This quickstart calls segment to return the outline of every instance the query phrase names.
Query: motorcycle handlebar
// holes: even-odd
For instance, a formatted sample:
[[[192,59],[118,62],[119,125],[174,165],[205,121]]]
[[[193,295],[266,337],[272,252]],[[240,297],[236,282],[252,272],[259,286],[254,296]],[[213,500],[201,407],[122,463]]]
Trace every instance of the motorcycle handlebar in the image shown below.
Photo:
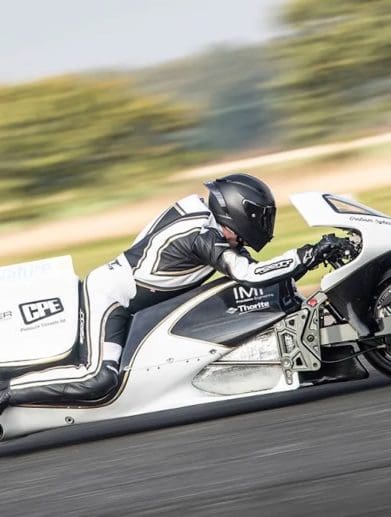
[[[325,260],[325,265],[329,264],[335,269],[339,268],[350,262],[356,258],[360,252],[360,245],[355,243],[348,237],[339,239],[339,243],[337,248],[333,250]],[[333,235],[335,238],[335,234],[330,234]]]

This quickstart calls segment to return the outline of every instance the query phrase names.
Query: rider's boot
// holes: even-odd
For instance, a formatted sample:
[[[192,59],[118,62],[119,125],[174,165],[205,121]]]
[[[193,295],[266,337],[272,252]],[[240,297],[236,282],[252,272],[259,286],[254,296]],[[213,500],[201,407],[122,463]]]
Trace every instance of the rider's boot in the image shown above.
[[[76,382],[77,381],[62,383],[30,386],[25,388],[7,388],[0,392],[0,406],[3,399],[2,412],[8,405],[15,406],[29,404],[57,404],[61,405],[65,404],[90,402],[99,404],[100,400],[113,394],[118,384],[118,374],[117,363],[114,361],[104,361],[96,375],[84,381]]]

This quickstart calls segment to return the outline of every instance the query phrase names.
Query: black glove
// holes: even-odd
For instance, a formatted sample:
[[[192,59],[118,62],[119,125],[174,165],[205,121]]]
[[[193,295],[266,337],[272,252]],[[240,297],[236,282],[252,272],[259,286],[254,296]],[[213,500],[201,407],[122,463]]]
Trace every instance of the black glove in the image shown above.
[[[351,246],[348,238],[341,238],[337,237],[333,234],[323,235],[321,240],[315,245],[305,245],[297,250],[299,258],[304,266],[309,270],[315,268],[329,257],[333,255],[340,254]]]

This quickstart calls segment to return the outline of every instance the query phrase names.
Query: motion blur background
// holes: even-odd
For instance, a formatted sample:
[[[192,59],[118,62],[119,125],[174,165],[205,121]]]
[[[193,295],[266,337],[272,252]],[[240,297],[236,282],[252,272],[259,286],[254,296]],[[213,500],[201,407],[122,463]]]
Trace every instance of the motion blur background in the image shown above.
[[[391,208],[389,159],[391,154],[391,12],[389,0],[134,0],[69,0],[65,2],[12,0],[2,7],[0,39],[0,210],[1,264],[71,252],[78,273],[83,276],[89,269],[112,258],[128,246],[137,231],[171,201],[193,192],[205,193],[201,181],[232,171],[246,171],[267,181],[275,191],[280,208],[275,239],[261,255],[264,259],[317,237],[323,232],[308,228],[287,202],[289,193],[306,190],[325,190],[347,194],[390,214]],[[306,277],[305,282],[318,282],[319,270]]]

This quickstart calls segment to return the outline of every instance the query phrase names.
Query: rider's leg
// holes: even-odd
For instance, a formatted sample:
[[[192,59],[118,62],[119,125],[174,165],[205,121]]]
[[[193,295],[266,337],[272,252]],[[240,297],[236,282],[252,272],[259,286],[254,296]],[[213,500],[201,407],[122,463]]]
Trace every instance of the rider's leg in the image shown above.
[[[11,381],[11,404],[19,404],[37,402],[55,403],[59,401],[85,400],[98,399],[111,391],[116,385],[118,381],[118,372],[117,368],[122,351],[118,336],[124,336],[124,328],[121,335],[120,326],[126,324],[126,318],[123,308],[128,306],[130,300],[135,296],[136,290],[131,269],[124,257],[120,256],[117,260],[94,270],[89,274],[84,283],[84,291],[86,330],[82,345],[84,352],[83,364],[51,368],[43,371],[26,374]]]

